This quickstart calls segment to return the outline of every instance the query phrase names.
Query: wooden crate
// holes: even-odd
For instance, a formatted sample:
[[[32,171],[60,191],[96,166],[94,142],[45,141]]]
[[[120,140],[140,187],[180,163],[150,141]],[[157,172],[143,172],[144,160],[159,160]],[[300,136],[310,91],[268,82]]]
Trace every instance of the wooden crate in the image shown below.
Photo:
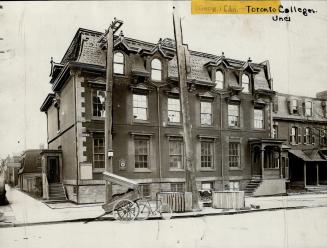
[[[230,209],[240,209],[244,207],[245,205],[244,191],[213,191],[212,194],[212,204],[213,208]]]
[[[162,201],[160,202],[164,203],[169,204],[173,212],[185,212],[185,193],[183,192],[161,192],[157,194],[157,199]]]

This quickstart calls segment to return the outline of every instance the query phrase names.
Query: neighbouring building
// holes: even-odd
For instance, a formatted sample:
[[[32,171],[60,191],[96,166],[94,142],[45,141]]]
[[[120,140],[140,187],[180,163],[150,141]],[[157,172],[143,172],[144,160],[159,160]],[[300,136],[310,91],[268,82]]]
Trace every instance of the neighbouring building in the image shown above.
[[[286,175],[282,157],[288,155],[283,150],[283,139],[272,139],[272,100],[275,96],[268,61],[258,63],[227,58],[223,55],[215,55],[188,50],[188,85],[193,133],[194,157],[197,169],[196,176],[198,188],[210,188],[220,190],[242,190],[259,195],[280,194],[285,192]],[[183,142],[182,118],[179,97],[177,66],[174,41],[170,39],[161,39],[155,44],[125,37],[122,33],[114,38],[114,56],[113,113],[113,173],[141,182],[142,195],[154,197],[158,191],[183,191],[185,186],[185,156]],[[48,151],[55,155],[52,164],[57,174],[56,180],[49,182],[49,173],[43,170],[44,193],[53,182],[63,184],[69,200],[79,203],[104,202],[104,182],[102,176],[104,169],[104,113],[106,61],[106,51],[100,47],[98,41],[102,33],[79,28],[60,63],[51,62],[51,77],[52,93],[48,94],[40,108],[47,116]],[[115,192],[121,190],[116,186]]]
[[[4,161],[5,170],[6,178],[6,183],[7,183],[12,186],[14,186],[18,185],[18,170],[20,169],[21,165],[20,160],[20,156],[18,155],[14,155],[12,156],[8,156]]]
[[[288,179],[290,188],[300,188],[313,189],[321,187],[327,187],[327,111],[326,107],[327,101],[327,92],[322,92],[317,94],[316,98],[278,93],[274,101],[273,108],[273,137],[278,138],[287,139],[283,149],[288,152],[288,157],[283,158],[282,163],[286,169],[285,174]]]
[[[32,150],[27,150],[22,154],[20,158],[20,162],[21,166],[18,172],[18,185],[20,189],[36,196],[42,196],[43,191],[42,190],[42,176],[41,171],[42,173],[41,162],[41,154],[42,150],[38,149],[30,149]]]

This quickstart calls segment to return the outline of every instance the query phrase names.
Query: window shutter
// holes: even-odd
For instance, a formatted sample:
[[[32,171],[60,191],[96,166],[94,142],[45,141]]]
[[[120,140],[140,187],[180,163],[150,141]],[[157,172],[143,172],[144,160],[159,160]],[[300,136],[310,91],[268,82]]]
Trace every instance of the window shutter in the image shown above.
[[[299,115],[303,115],[303,102],[301,100],[297,100],[298,112]]]
[[[278,112],[278,98],[276,97],[273,102],[273,112],[276,113]]]
[[[302,134],[301,136],[302,132],[302,131],[301,127],[296,128],[298,129],[298,142],[297,143],[301,144],[302,142],[301,138]]]
[[[292,114],[292,104],[291,99],[288,99],[287,102],[289,114]]]
[[[292,127],[290,127],[289,130],[289,143],[292,144]]]

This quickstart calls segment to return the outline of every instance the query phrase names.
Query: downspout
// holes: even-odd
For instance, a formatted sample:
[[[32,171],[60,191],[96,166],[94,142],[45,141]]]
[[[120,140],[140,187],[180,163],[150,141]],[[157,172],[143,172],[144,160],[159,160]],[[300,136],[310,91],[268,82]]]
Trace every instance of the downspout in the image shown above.
[[[222,139],[223,123],[223,115],[222,102],[222,98],[224,94],[228,94],[231,92],[227,91],[229,92],[217,92],[220,96],[220,138],[221,156],[221,172],[223,187],[223,191],[224,189],[224,158],[223,143]]]
[[[162,171],[161,154],[161,127],[160,104],[160,96],[159,94],[160,86],[158,86],[156,87],[157,93],[157,109],[158,127],[158,147],[159,165],[159,190],[161,190],[162,175]]]
[[[76,198],[78,204],[79,198],[79,169],[78,152],[78,143],[77,136],[78,138],[77,127],[77,110],[76,105],[77,107],[77,101],[76,96],[77,98],[76,91],[76,74],[75,72],[73,76],[74,88],[74,114],[75,132],[75,144],[76,150],[75,154],[76,158],[76,176],[77,174],[76,186],[77,190],[76,191]]]

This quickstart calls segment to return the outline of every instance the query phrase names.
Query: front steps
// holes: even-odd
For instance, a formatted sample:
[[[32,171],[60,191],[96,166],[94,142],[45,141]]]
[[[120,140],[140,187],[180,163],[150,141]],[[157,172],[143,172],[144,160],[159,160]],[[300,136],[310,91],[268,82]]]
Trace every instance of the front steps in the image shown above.
[[[245,189],[244,192],[245,190],[245,195],[248,196],[252,196],[255,191],[260,185],[262,181],[262,180],[261,176],[252,176],[252,177],[251,181],[247,184]]]
[[[49,184],[49,201],[56,202],[67,201],[67,200],[63,185],[62,183],[53,183]]]

